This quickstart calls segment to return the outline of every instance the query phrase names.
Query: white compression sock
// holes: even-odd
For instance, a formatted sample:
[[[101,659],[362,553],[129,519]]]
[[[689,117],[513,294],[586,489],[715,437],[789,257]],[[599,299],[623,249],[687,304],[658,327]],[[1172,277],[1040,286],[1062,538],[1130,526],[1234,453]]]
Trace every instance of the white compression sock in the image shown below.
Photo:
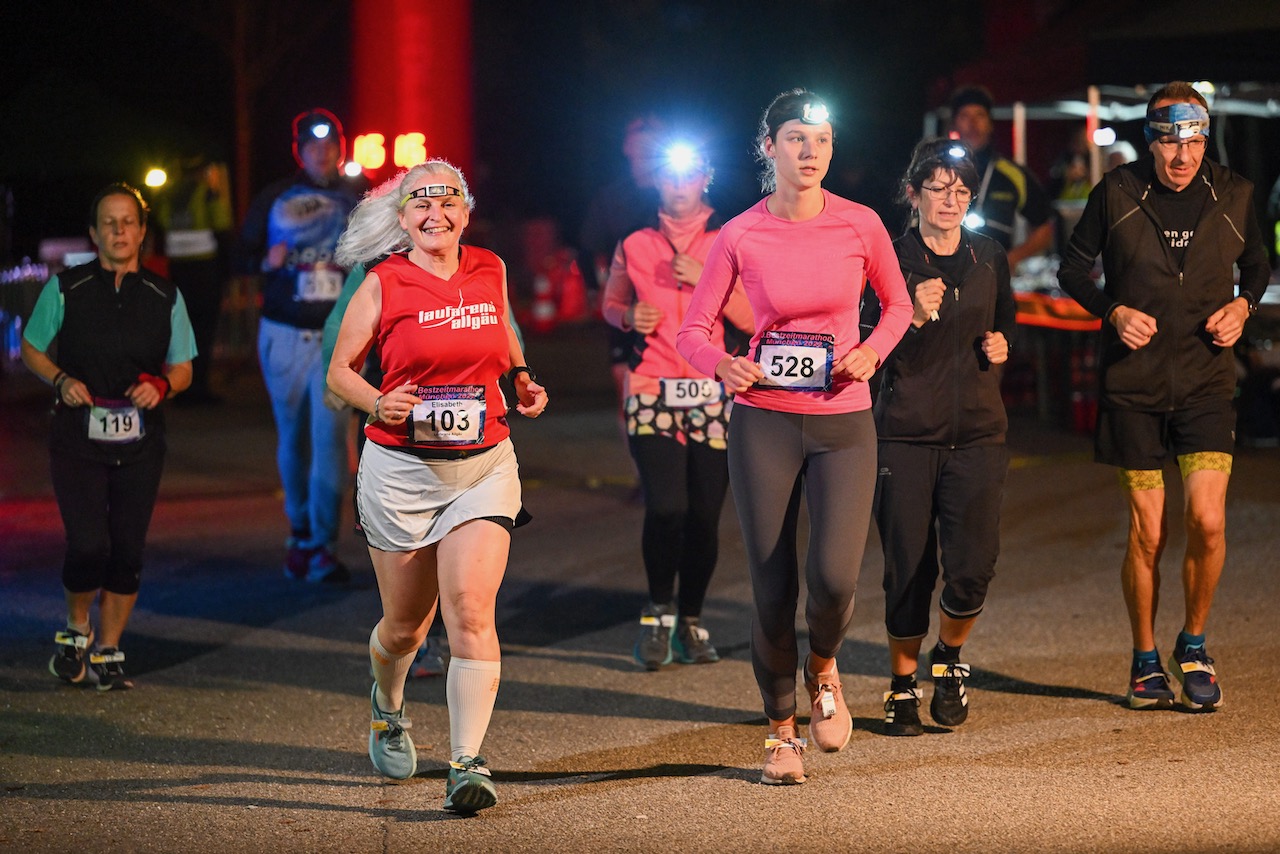
[[[378,629],[376,624],[370,636],[370,656],[371,664],[377,686],[376,698],[379,708],[386,712],[395,712],[400,710],[404,703],[404,685],[415,656],[416,649],[402,656],[394,655],[386,650],[378,639]]]
[[[446,693],[450,719],[451,759],[458,762],[463,756],[477,757],[489,725],[500,681],[501,665],[500,661],[482,661],[453,657],[450,661],[447,677]]]

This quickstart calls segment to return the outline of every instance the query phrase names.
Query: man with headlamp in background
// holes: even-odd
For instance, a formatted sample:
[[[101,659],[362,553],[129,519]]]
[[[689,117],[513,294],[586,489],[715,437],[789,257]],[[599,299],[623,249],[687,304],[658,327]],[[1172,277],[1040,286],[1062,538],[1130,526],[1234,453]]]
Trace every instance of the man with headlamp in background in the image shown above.
[[[997,152],[991,144],[994,127],[992,120],[993,99],[991,93],[983,86],[966,86],[951,95],[950,108],[953,135],[969,146],[981,179],[964,225],[972,230],[996,240],[1005,248],[1011,271],[1016,272],[1019,263],[1026,258],[1042,254],[1052,248],[1054,230],[1052,210],[1048,196],[1037,180],[1028,170]],[[1024,218],[1031,230],[1021,243],[1014,244],[1016,216]]]
[[[1169,455],[1175,456],[1184,481],[1187,544],[1182,569],[1186,619],[1167,666],[1182,688],[1176,699],[1186,709],[1212,711],[1224,702],[1212,659],[1205,652],[1205,630],[1213,597],[1225,562],[1225,503],[1234,447],[1234,369],[1231,350],[1269,281],[1269,264],[1254,209],[1252,182],[1204,157],[1210,123],[1207,100],[1187,82],[1169,82],[1150,98],[1144,131],[1151,156],[1112,169],[1091,192],[1058,274],[1061,286],[1086,309],[1102,319],[1101,404],[1095,436],[1095,460],[1117,467],[1128,500],[1130,527],[1121,578],[1135,649],[1127,702],[1134,709],[1170,708],[1176,698],[1155,646],[1154,627],[1160,582],[1158,563],[1167,541],[1163,467]],[[1089,275],[1098,254],[1102,256],[1106,285],[1100,290]],[[1239,288],[1234,287],[1233,263],[1239,267]]]
[[[342,288],[346,272],[333,261],[333,253],[348,216],[368,186],[365,180],[341,175],[345,146],[341,123],[328,110],[314,109],[298,115],[293,122],[293,154],[301,170],[268,186],[255,198],[242,229],[241,256],[247,271],[263,275],[263,301],[258,346],[260,363],[279,434],[277,461],[283,484],[286,514],[291,528],[284,569],[287,577],[315,582],[342,583],[350,576],[335,555],[347,468],[347,414],[324,405],[326,365],[321,358],[322,327]]]

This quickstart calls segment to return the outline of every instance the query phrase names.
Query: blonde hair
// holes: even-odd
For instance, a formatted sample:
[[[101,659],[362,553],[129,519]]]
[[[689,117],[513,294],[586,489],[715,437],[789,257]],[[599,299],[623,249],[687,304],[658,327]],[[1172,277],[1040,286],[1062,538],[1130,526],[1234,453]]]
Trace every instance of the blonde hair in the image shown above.
[[[393,253],[406,251],[412,247],[411,239],[400,225],[398,216],[404,200],[413,184],[425,175],[448,175],[456,179],[468,209],[473,211],[475,203],[464,176],[459,169],[443,159],[432,159],[402,172],[368,192],[349,216],[347,227],[339,239],[335,253],[336,262],[345,267],[368,263],[377,258]]]

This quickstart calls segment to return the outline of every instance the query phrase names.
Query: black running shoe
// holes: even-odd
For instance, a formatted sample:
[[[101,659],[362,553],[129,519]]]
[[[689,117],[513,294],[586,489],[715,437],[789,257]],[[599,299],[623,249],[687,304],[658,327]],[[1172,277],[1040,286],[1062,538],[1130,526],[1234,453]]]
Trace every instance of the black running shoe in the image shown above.
[[[114,647],[104,647],[89,653],[89,665],[96,675],[98,691],[127,690],[135,687],[133,681],[126,677],[122,665],[126,657],[123,652]]]
[[[89,673],[85,663],[86,651],[92,640],[91,636],[83,634],[73,629],[68,628],[55,634],[56,651],[49,662],[48,668],[51,673],[69,684],[77,684],[83,681]]]
[[[968,718],[968,701],[963,680],[970,675],[970,665],[958,663],[933,662],[931,654],[931,673],[935,687],[930,707],[931,718],[938,724],[951,727],[960,725]]]
[[[918,736],[924,733],[918,709],[922,701],[923,691],[918,686],[904,691],[889,691],[884,693],[885,727],[886,734],[892,736]]]

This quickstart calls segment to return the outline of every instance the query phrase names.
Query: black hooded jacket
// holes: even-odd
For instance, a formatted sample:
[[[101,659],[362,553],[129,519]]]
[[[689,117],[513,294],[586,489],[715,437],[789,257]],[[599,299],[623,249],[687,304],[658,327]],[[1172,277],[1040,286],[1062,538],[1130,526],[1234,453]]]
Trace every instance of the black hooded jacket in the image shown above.
[[[1115,168],[1092,190],[1058,273],[1061,287],[1089,312],[1105,319],[1118,304],[1133,308],[1155,317],[1158,331],[1144,348],[1129,350],[1111,323],[1103,322],[1100,380],[1104,406],[1142,411],[1171,411],[1215,400],[1231,400],[1236,384],[1230,349],[1215,346],[1205,328],[1207,318],[1236,297],[1233,265],[1240,265],[1240,290],[1260,299],[1269,279],[1269,263],[1253,207],[1253,183],[1207,158],[1194,180],[1208,184],[1208,197],[1180,263],[1164,234],[1166,229],[1150,199],[1155,178],[1153,157],[1149,156]],[[1102,254],[1105,285],[1100,289],[1089,274],[1098,255]]]
[[[940,277],[948,288],[936,320],[910,328],[882,367],[880,392],[873,409],[880,441],[898,441],[952,448],[1004,443],[1008,422],[1000,390],[1001,369],[988,361],[981,348],[985,332],[1000,332],[1012,343],[1017,315],[1005,252],[995,240],[964,230],[956,255],[962,268],[956,281],[935,266],[935,255],[925,246],[917,229],[912,229],[893,243],[910,294],[921,281]]]

